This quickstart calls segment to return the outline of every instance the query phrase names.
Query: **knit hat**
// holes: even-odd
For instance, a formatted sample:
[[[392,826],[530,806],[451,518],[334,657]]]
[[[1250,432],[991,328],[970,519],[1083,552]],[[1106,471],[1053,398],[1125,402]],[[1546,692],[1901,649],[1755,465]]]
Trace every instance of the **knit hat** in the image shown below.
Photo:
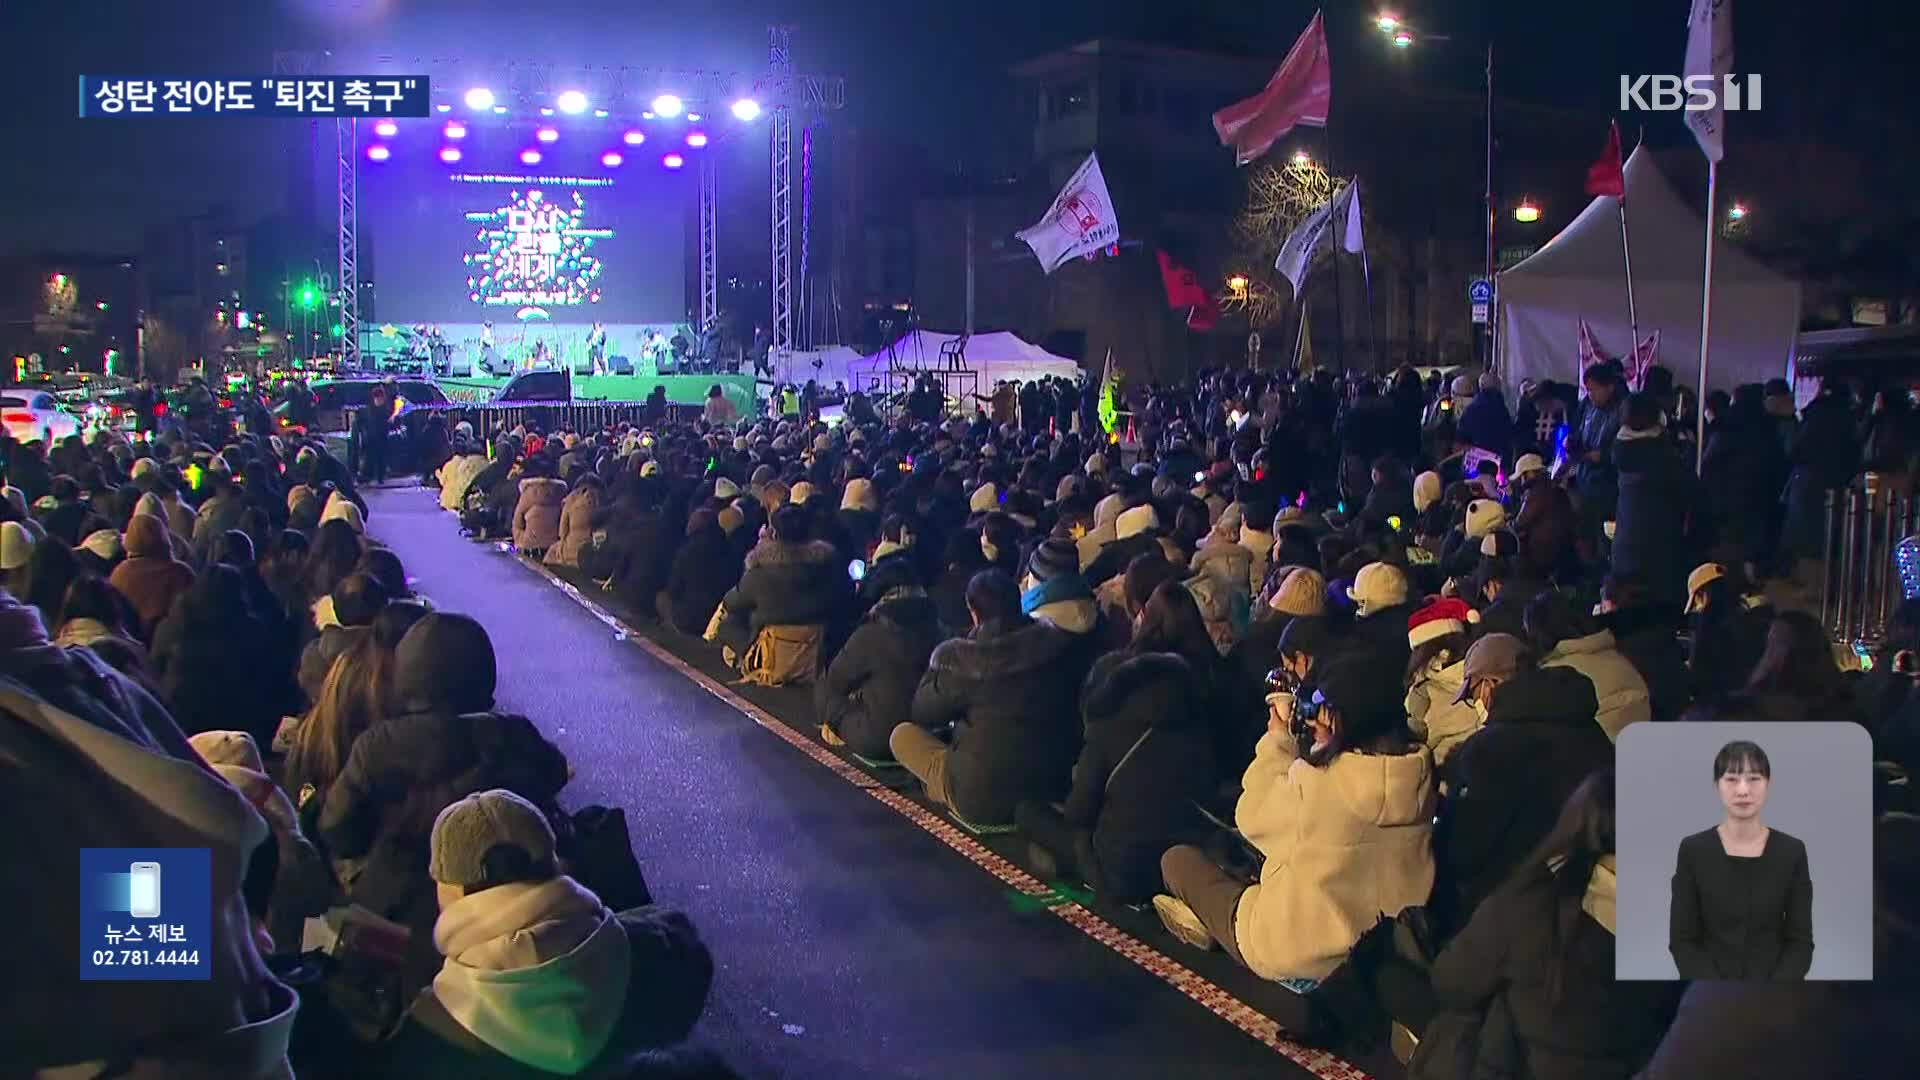
[[[1309,568],[1301,567],[1293,570],[1283,579],[1267,604],[1271,610],[1286,615],[1315,617],[1324,616],[1326,609],[1326,584],[1321,574]]]
[[[330,499],[320,518],[321,525],[333,520],[343,520],[357,533],[364,533],[364,521],[358,506],[352,502],[343,498],[334,497]]]
[[[803,506],[813,498],[814,488],[810,482],[800,481],[791,486],[787,500],[792,504]]]
[[[744,453],[748,451],[750,444],[748,439],[744,436],[738,436],[733,441],[733,447],[736,453]]]
[[[1116,539],[1125,539],[1159,527],[1159,523],[1156,512],[1151,504],[1143,504],[1120,513],[1116,521]]]
[[[996,486],[990,482],[982,485],[973,492],[969,502],[969,513],[989,513],[999,508],[999,494]]]
[[[1480,614],[1464,601],[1457,598],[1449,597],[1438,599],[1414,612],[1408,619],[1408,639],[1410,648],[1417,648],[1427,642],[1449,634],[1466,632],[1470,624],[1479,623]]]
[[[1520,456],[1516,462],[1511,477],[1515,480],[1522,480],[1535,473],[1545,471],[1547,466],[1541,456],[1537,454],[1529,453]]]
[[[1106,472],[1106,462],[1103,454],[1096,452],[1087,458],[1084,467],[1085,471],[1089,476],[1102,475]]]
[[[19,521],[10,521],[0,524],[0,570],[14,570],[26,565],[32,554],[35,544],[34,536]]]
[[[1408,593],[1408,580],[1399,568],[1387,563],[1376,562],[1365,565],[1355,577],[1353,585],[1348,588],[1346,596],[1357,605],[1359,616],[1364,617],[1376,611],[1405,603]]]
[[[1474,680],[1488,676],[1510,676],[1519,670],[1526,651],[1525,643],[1514,635],[1503,633],[1490,633],[1475,641],[1465,656],[1461,688],[1455,701],[1465,701]]]
[[[735,506],[730,505],[720,510],[715,519],[724,532],[730,535],[742,527],[745,522],[745,514]]]
[[[740,489],[734,481],[723,476],[716,479],[714,486],[714,497],[723,501],[732,499],[738,496]]]
[[[80,548],[106,561],[110,562],[119,558],[123,552],[122,542],[119,534],[111,529],[100,529],[89,534],[81,541]]]
[[[160,472],[160,463],[150,457],[144,457],[135,461],[131,470],[131,478],[136,481],[150,477],[156,477]]]
[[[546,816],[525,798],[502,788],[471,794],[448,805],[435,819],[430,839],[429,876],[436,882],[472,890],[515,880],[539,880],[555,875],[555,836]]]
[[[1452,397],[1456,399],[1469,399],[1475,394],[1475,380],[1465,375],[1460,375],[1453,379],[1451,385]]]
[[[1698,593],[1712,583],[1727,576],[1727,569],[1719,563],[1705,563],[1696,567],[1690,574],[1687,580],[1688,601],[1685,610],[1685,614],[1693,614],[1700,609]]]
[[[1489,499],[1476,499],[1469,503],[1465,517],[1464,534],[1467,539],[1479,539],[1506,523],[1507,517],[1505,509],[1500,503]]]
[[[1028,572],[1035,578],[1041,581],[1050,580],[1058,576],[1078,573],[1080,565],[1077,545],[1071,540],[1063,538],[1050,538],[1038,546],[1031,555],[1028,565]]]
[[[1427,470],[1416,477],[1413,485],[1412,498],[1416,513],[1423,514],[1440,501],[1443,493],[1443,483],[1439,473]]]
[[[255,741],[248,732],[234,730],[201,732],[189,737],[189,743],[207,764],[217,767],[237,767],[259,773],[265,773],[263,761]]]
[[[877,496],[871,480],[863,477],[856,477],[847,482],[841,502],[841,508],[874,511],[879,509]]]

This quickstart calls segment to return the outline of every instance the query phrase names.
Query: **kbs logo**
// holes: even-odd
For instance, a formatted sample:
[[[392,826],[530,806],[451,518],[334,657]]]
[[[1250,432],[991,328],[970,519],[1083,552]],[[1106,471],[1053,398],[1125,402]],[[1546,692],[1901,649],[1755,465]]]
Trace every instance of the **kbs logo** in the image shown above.
[[[1619,110],[1708,112],[1722,106],[1726,111],[1760,111],[1762,98],[1762,77],[1758,74],[1739,76],[1730,74],[1722,77],[1656,75],[1620,76]]]

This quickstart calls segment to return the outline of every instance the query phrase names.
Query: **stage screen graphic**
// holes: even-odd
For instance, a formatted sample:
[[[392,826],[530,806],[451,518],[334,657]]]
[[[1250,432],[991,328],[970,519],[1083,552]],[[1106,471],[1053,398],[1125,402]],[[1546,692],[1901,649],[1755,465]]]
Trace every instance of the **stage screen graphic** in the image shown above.
[[[439,160],[441,140],[429,138],[413,146],[396,145],[387,162],[362,162],[359,178],[361,280],[372,280],[374,324],[469,324],[584,326],[598,320],[611,326],[677,323],[686,319],[686,228],[694,177],[662,169],[648,154],[615,169],[602,166],[597,142],[565,154],[546,147],[539,165],[519,162],[519,142],[503,140],[492,152],[468,138],[457,164]]]

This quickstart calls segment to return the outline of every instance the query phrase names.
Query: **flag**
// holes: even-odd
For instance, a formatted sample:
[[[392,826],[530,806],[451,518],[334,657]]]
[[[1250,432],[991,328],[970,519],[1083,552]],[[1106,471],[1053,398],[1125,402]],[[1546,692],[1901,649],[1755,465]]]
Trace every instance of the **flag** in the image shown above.
[[[1657,328],[1651,335],[1637,344],[1628,362],[1626,374],[1629,388],[1636,391],[1644,389],[1646,373],[1657,361],[1657,353],[1660,337],[1660,332]]]
[[[1715,81],[1717,90],[1725,88],[1724,78],[1733,71],[1733,56],[1731,0],[1693,0],[1688,21],[1688,37],[1683,74],[1688,78],[1706,77]],[[1684,119],[1705,156],[1712,162],[1722,161],[1724,154],[1724,110],[1721,94],[1717,93],[1713,109],[1685,112]]]
[[[1624,197],[1624,181],[1620,134],[1617,122],[1611,123],[1608,141],[1601,155],[1588,169],[1585,187],[1586,193],[1591,196],[1609,196],[1619,199]]]
[[[1346,211],[1353,198],[1354,185],[1348,184],[1342,191],[1307,215],[1286,239],[1275,262],[1275,267],[1291,284],[1297,296],[1310,263],[1336,214]]]
[[[1097,406],[1098,415],[1103,431],[1110,433],[1114,431],[1117,423],[1118,413],[1116,398],[1117,391],[1113,356],[1110,347],[1107,351]]]
[[[1593,364],[1606,362],[1611,359],[1603,352],[1594,339],[1589,324],[1582,317],[1578,325],[1578,364],[1581,372]]]
[[[1234,146],[1237,165],[1245,165],[1266,153],[1275,142],[1298,124],[1324,127],[1328,121],[1332,79],[1322,16],[1318,11],[1261,92],[1213,113],[1212,122],[1221,144]]]
[[[1120,234],[1118,220],[1095,154],[1090,154],[1058,193],[1047,213],[1038,223],[1016,235],[1031,248],[1048,274],[1076,256],[1093,255],[1116,244]]]
[[[1219,312],[1215,299],[1199,282],[1194,272],[1175,261],[1162,249],[1156,252],[1169,308],[1189,308],[1187,324],[1190,329],[1201,331],[1212,329],[1217,323]]]
[[[1348,206],[1342,242],[1343,249],[1350,253],[1365,255],[1362,228],[1362,210],[1356,181],[1350,182],[1346,190]]]

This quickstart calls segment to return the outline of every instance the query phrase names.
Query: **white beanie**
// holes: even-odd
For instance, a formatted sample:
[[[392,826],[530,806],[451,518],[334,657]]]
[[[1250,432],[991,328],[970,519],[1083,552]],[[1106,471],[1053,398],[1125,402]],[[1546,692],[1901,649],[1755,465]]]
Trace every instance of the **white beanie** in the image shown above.
[[[999,508],[999,494],[996,486],[991,483],[985,483],[975,490],[970,499],[969,506],[970,513],[989,513]]]
[[[1125,539],[1158,527],[1159,523],[1154,507],[1149,502],[1122,512],[1118,517],[1116,523],[1116,539]]]
[[[0,570],[16,570],[26,565],[34,551],[35,539],[25,526],[16,520],[0,524]]]
[[[1404,603],[1408,594],[1408,582],[1403,572],[1391,564],[1377,562],[1365,565],[1356,576],[1354,582],[1347,590],[1348,598],[1356,603],[1358,616],[1365,617],[1377,611]]]
[[[80,547],[106,561],[117,560],[123,552],[122,542],[119,534],[111,529],[100,529],[89,534],[82,540]]]
[[[724,501],[730,500],[738,496],[740,492],[738,485],[728,477],[722,476],[715,481],[714,490],[714,498]]]
[[[803,506],[813,497],[815,487],[808,481],[799,481],[790,488],[788,501],[794,505]]]
[[[364,522],[361,512],[356,504],[346,499],[338,497],[337,492],[329,501],[320,518],[321,525],[337,519],[347,522],[356,533],[364,533]]]
[[[1118,492],[1105,497],[1095,506],[1094,517],[1096,529],[1115,523],[1120,515],[1125,509],[1125,498]]]
[[[1505,524],[1507,517],[1505,509],[1501,504],[1490,499],[1476,499],[1469,503],[1465,516],[1464,533],[1467,539],[1479,539]]]
[[[842,509],[858,509],[872,511],[878,511],[878,502],[871,480],[861,477],[857,477],[848,481],[844,491],[841,505]]]
[[[1443,494],[1442,477],[1435,471],[1426,471],[1418,475],[1414,482],[1412,496],[1416,513],[1422,514],[1439,502]]]

